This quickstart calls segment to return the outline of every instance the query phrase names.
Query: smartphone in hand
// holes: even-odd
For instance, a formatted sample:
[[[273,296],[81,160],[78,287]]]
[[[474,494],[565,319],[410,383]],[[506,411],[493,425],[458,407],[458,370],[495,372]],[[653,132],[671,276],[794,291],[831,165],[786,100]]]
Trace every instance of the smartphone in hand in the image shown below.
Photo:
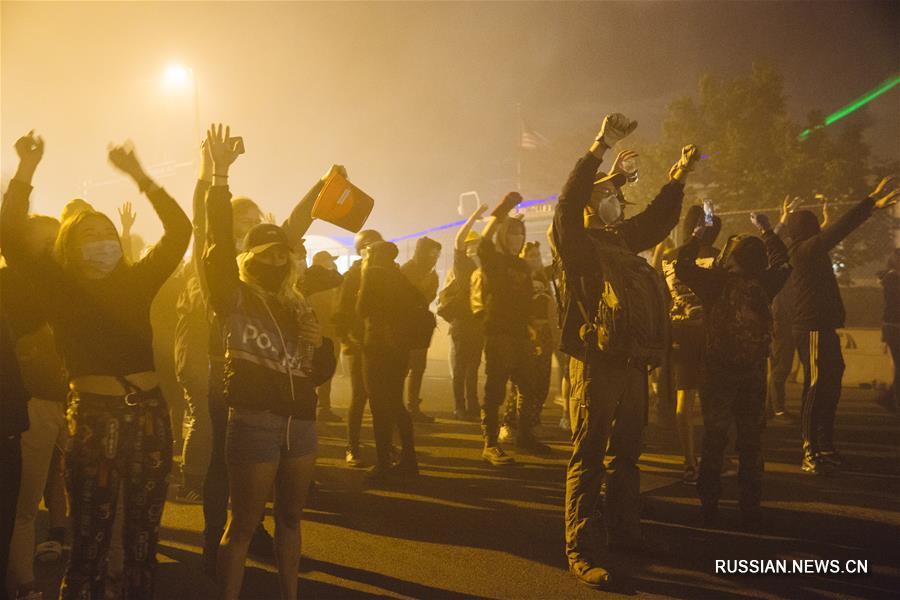
[[[236,149],[238,156],[245,153],[243,138],[239,136],[235,136],[233,137],[228,137],[226,141],[230,147],[231,146],[236,143]]]
[[[714,223],[714,214],[713,205],[711,200],[705,200],[703,203],[703,207],[705,218],[705,226],[712,226]]]

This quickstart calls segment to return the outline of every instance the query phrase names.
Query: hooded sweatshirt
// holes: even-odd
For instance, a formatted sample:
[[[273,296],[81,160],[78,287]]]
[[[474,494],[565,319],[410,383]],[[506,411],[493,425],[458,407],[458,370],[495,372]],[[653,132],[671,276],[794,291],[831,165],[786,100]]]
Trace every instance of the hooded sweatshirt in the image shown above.
[[[533,288],[531,268],[523,259],[515,255],[503,252],[497,249],[493,239],[484,238],[478,248],[478,255],[481,263],[482,283],[481,293],[483,305],[485,334],[489,336],[496,335],[506,335],[518,338],[529,338],[528,325],[531,317]],[[499,240],[504,239],[507,228],[512,226],[519,227],[513,224],[514,219],[508,218],[499,225],[495,238]]]
[[[429,261],[425,256],[429,253],[442,250],[441,244],[427,237],[422,237],[417,240],[413,258],[406,262],[400,267],[401,271],[424,297],[426,304],[430,305],[436,299],[439,286],[439,278],[433,267],[425,268]]]
[[[829,252],[848,235],[871,216],[874,205],[874,199],[866,198],[821,231],[816,216],[809,211],[799,211],[790,214],[786,226],[792,242],[790,249],[790,260],[793,270],[791,285],[795,300],[793,319],[793,329],[797,331],[812,331],[831,330],[843,327],[845,320],[845,312]]]
[[[729,352],[706,352],[706,363],[737,364],[756,363],[767,356],[772,325],[771,302],[790,275],[787,248],[776,234],[770,231],[763,234],[763,238],[743,235],[730,237],[714,268],[704,269],[695,263],[701,244],[700,240],[693,236],[679,249],[675,269],[676,276],[700,298],[704,308],[707,346],[711,348],[728,348]],[[742,343],[744,333],[751,337],[745,338],[755,343],[753,349]],[[741,298],[734,297],[735,293],[748,295]],[[741,309],[735,314],[735,307]]]

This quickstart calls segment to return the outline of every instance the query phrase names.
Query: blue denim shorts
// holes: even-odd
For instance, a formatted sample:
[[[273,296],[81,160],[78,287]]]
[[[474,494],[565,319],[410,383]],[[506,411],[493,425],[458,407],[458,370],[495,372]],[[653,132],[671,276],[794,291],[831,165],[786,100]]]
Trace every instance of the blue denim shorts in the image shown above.
[[[316,422],[278,415],[268,411],[260,411],[241,408],[230,408],[229,413],[226,440],[226,462],[247,464],[260,463],[273,463],[283,459],[297,458],[315,454],[317,449]]]

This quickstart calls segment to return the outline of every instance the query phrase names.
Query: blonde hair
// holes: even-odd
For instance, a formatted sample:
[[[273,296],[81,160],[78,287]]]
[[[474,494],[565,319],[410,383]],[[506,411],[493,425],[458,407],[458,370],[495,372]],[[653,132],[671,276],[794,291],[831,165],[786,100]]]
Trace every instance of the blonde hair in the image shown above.
[[[246,251],[239,254],[237,258],[240,279],[261,296],[273,297],[284,307],[304,310],[309,308],[306,298],[299,290],[299,274],[292,260],[287,259],[288,272],[279,290],[274,294],[262,286],[248,271],[246,265],[248,261],[255,256],[252,252]]]

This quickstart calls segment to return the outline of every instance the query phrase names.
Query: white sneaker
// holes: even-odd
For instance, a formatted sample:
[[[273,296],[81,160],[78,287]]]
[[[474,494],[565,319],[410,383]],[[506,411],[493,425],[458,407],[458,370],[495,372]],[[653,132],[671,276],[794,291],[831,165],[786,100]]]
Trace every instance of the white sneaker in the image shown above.
[[[502,425],[499,432],[498,440],[501,442],[510,442],[516,439],[516,433],[515,428],[507,425]]]
[[[490,447],[484,447],[482,454],[482,458],[487,462],[495,466],[509,466],[515,464],[515,460],[504,452],[499,446],[492,446]]]

